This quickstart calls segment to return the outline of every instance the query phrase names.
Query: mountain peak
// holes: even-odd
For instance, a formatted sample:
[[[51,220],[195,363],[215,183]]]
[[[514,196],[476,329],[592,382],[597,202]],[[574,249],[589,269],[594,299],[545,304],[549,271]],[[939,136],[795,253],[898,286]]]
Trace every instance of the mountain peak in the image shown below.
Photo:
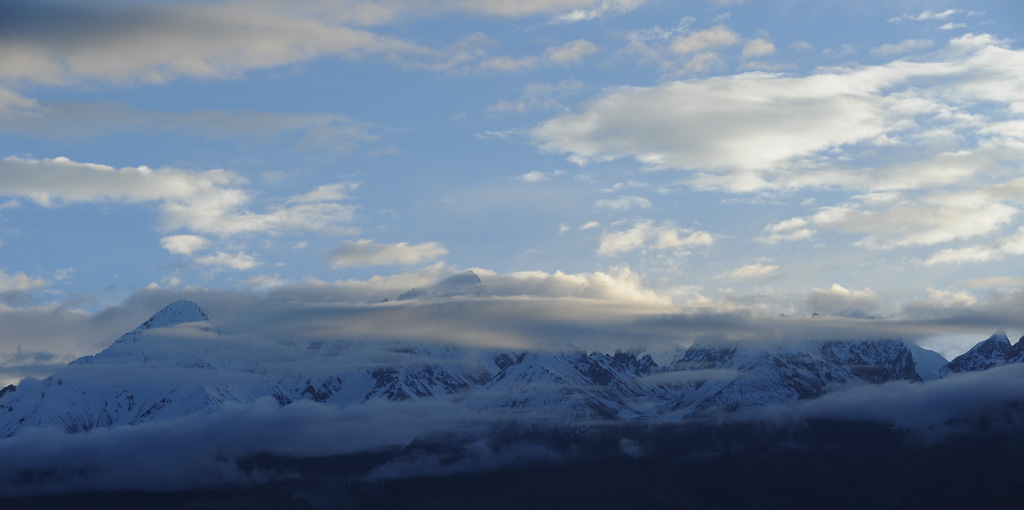
[[[209,320],[208,316],[202,311],[196,303],[188,300],[177,300],[160,310],[136,329],[140,330],[167,327],[188,323],[200,322]]]
[[[439,283],[439,285],[471,285],[480,284],[481,280],[475,272],[471,270],[467,270],[467,271],[457,274],[446,279]]]
[[[482,282],[478,275],[471,270],[454,275],[442,281],[424,288],[413,288],[398,296],[397,300],[405,300],[421,298],[447,298],[457,296],[479,296],[482,292]]]
[[[987,340],[989,341],[993,341],[997,343],[1004,343],[1008,345],[1011,345],[1007,335],[1003,329],[999,329],[991,335]]]

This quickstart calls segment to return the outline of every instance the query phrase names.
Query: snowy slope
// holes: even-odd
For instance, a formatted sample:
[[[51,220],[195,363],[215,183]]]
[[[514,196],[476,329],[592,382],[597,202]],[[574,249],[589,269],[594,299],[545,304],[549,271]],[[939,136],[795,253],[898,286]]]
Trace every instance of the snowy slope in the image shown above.
[[[955,358],[939,371],[942,376],[946,376],[956,373],[982,371],[1009,363],[1021,361],[1021,349],[1023,344],[1019,342],[1016,346],[1012,346],[1004,330],[998,330],[987,339],[980,342],[963,354]]]
[[[282,407],[303,399],[343,407],[378,400],[398,401],[439,400],[499,421],[588,422],[594,420],[677,420],[712,413],[813,398],[849,385],[876,384],[895,380],[920,381],[911,351],[900,340],[769,343],[699,343],[679,352],[662,367],[649,356],[618,351],[613,354],[580,351],[509,351],[405,342],[287,341],[255,347],[244,337],[221,331],[194,303],[178,300],[96,355],[80,358],[53,376],[42,380],[29,379],[0,396],[0,436],[9,436],[28,426],[55,426],[71,432],[173,418],[195,413],[214,413],[227,402],[245,404],[269,396]],[[476,275],[464,273],[451,286],[474,293],[480,282]]]
[[[677,373],[680,384],[671,403],[671,409],[686,415],[699,411],[716,410],[731,411],[746,407],[785,403],[821,396],[834,387],[855,384],[877,384],[895,380],[922,381],[915,369],[911,351],[899,340],[879,340],[875,341],[819,341],[775,344],[754,342],[734,343],[698,343],[680,354],[663,374]],[[708,374],[702,379],[699,374]]]

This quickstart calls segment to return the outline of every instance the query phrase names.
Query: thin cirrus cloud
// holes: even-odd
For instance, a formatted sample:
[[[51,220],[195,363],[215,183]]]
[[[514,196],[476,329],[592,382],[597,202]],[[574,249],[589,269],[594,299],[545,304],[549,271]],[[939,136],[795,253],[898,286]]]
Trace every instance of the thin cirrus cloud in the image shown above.
[[[559,45],[548,47],[540,56],[511,57],[501,56],[484,58],[471,67],[481,71],[515,72],[537,68],[541,66],[569,66],[578,64],[587,56],[600,51],[596,45],[585,39],[579,39]]]
[[[172,133],[214,140],[245,138],[266,142],[282,135],[296,133],[302,136],[296,147],[303,149],[316,148],[339,152],[350,150],[362,144],[376,142],[381,138],[367,125],[344,115],[328,113],[284,113],[210,110],[190,112],[162,112],[142,110],[114,103],[98,102],[48,102],[25,98],[4,98],[0,88],[0,131],[46,139],[53,138],[89,139],[113,133],[132,132]]]
[[[777,276],[780,265],[776,265],[757,263],[745,265],[727,272],[720,274],[715,278],[726,278],[738,281],[749,282],[761,282]]]
[[[928,39],[909,39],[893,44],[886,44],[870,50],[873,55],[878,56],[889,56],[902,54],[925,49],[932,47],[934,43]]]
[[[628,211],[632,209],[649,209],[653,207],[652,202],[648,199],[643,197],[626,195],[613,199],[600,199],[595,202],[595,206],[601,208],[606,208],[615,211]]]
[[[429,242],[417,244],[409,244],[404,242],[392,244],[380,244],[368,239],[362,239],[357,241],[346,241],[338,248],[321,252],[320,256],[329,260],[330,264],[333,268],[366,266],[407,265],[413,265],[424,261],[433,260],[445,255],[449,252],[438,242]]]

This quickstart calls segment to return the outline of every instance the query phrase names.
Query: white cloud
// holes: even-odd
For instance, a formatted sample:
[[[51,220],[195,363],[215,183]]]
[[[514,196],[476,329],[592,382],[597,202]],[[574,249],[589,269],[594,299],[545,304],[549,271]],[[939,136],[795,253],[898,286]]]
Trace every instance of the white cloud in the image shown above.
[[[915,16],[911,16],[911,19],[920,21],[927,20],[943,20],[949,17],[962,12],[964,12],[958,9],[948,9],[941,12],[935,12],[927,10]]]
[[[958,263],[983,262],[1001,259],[1009,255],[1024,255],[1024,227],[1021,227],[1015,234],[999,239],[989,245],[976,245],[942,250],[932,255],[925,261],[925,265],[931,265],[945,263]]]
[[[338,248],[321,252],[320,256],[327,258],[333,268],[373,265],[413,265],[423,261],[436,259],[449,253],[439,242],[429,242],[417,244],[410,244],[403,242],[395,244],[378,244],[366,239],[361,240],[345,242]]]
[[[172,133],[209,139],[246,138],[263,142],[285,134],[297,134],[302,137],[296,147],[305,150],[316,148],[338,153],[353,149],[360,144],[380,140],[368,125],[343,115],[331,113],[283,113],[209,110],[186,112],[160,112],[143,110],[107,102],[42,101],[14,110],[5,111],[0,96],[0,120],[0,131],[43,137],[64,136],[78,138],[88,138],[116,132]]]
[[[730,46],[736,44],[741,40],[740,36],[724,25],[718,25],[711,28],[704,30],[692,32],[684,36],[680,36],[673,41],[670,46],[671,50],[680,54],[690,54],[722,46]]]
[[[536,183],[546,181],[558,176],[564,175],[564,170],[557,170],[550,172],[543,172],[534,170],[521,175],[516,178],[519,180],[528,183]]]
[[[843,232],[868,234],[858,244],[865,247],[886,249],[900,246],[931,245],[979,236],[995,231],[1010,222],[1020,212],[1017,208],[1004,203],[988,200],[989,196],[982,192],[961,192],[957,193],[937,192],[913,201],[902,201],[876,210],[853,204],[824,207],[810,219],[816,227],[836,229]]]
[[[934,43],[928,39],[908,39],[895,44],[885,44],[869,51],[876,56],[889,56],[913,52],[932,47]]]
[[[195,263],[204,266],[210,266],[220,269],[249,270],[261,264],[251,255],[241,252],[232,254],[218,250],[215,254],[195,258]]]
[[[1021,153],[1020,143],[995,138],[978,148],[969,143],[991,124],[964,113],[980,100],[1008,113],[1024,111],[1024,51],[1005,48],[1005,43],[984,35],[968,35],[954,39],[928,61],[911,63],[898,60],[884,65],[826,68],[803,77],[756,72],[698,80],[668,82],[654,87],[624,87],[605,90],[579,112],[561,114],[537,125],[528,133],[542,151],[567,154],[569,160],[580,165],[633,157],[648,170],[675,169],[692,172],[691,186],[742,192],[764,189],[827,187],[870,189],[908,179],[907,186],[934,185],[940,178],[951,184],[985,169],[996,158],[1010,160],[1009,152]],[[859,153],[873,148],[898,146],[923,151],[920,160],[941,163],[940,171],[928,173],[922,165],[891,159],[859,161]],[[939,155],[930,137],[945,134],[961,146]],[[695,42],[683,44],[683,50],[699,46]]]
[[[579,39],[566,43],[561,46],[551,47],[546,50],[544,54],[544,60],[550,63],[558,65],[570,65],[579,64],[583,58],[598,51],[598,47],[586,39]]]
[[[606,208],[616,211],[628,211],[635,208],[644,209],[649,209],[653,206],[650,200],[643,197],[635,196],[622,196],[615,199],[600,199],[595,202],[595,206]]]
[[[496,111],[501,112],[512,111],[520,113],[536,110],[562,108],[562,101],[575,94],[583,88],[585,84],[579,80],[570,79],[555,83],[530,82],[524,88],[523,94],[516,100],[510,101],[504,100],[487,107],[488,112]]]
[[[190,235],[174,235],[161,238],[160,243],[163,248],[174,254],[180,254],[190,256],[194,251],[198,251],[203,249],[209,245],[209,240],[200,236]]]
[[[848,289],[835,282],[829,289],[814,289],[808,297],[806,303],[810,311],[826,315],[834,315],[854,317],[866,317],[873,311],[879,309],[878,295],[868,287],[861,291]]]
[[[162,226],[169,230],[184,228],[197,232],[223,236],[251,232],[262,232],[273,235],[295,230],[315,231],[331,234],[351,232],[350,224],[355,214],[355,205],[341,203],[356,186],[350,183],[337,183],[321,186],[308,193],[291,197],[270,206],[267,213],[256,213],[245,208],[252,200],[250,193],[239,187],[247,182],[235,173],[223,170],[199,172],[169,168],[153,169],[143,166],[118,169],[103,165],[75,162],[63,157],[40,160],[9,157],[0,160],[0,196],[18,196],[27,198],[45,207],[74,202],[159,202]]]
[[[577,9],[560,15],[555,18],[555,22],[562,23],[572,23],[582,21],[587,21],[611,15],[619,14],[631,11],[639,7],[644,4],[646,0],[601,0],[595,3],[594,8]]]
[[[12,275],[0,270],[0,292],[21,291],[26,291],[47,286],[48,282],[44,279],[36,277],[31,277],[22,272],[18,272]]]
[[[526,173],[519,176],[519,180],[530,183],[542,182],[550,179],[550,177],[542,172],[534,170]]]
[[[755,58],[774,54],[776,51],[774,44],[769,40],[761,38],[759,38],[748,41],[745,45],[742,51],[743,58]]]
[[[468,56],[464,59],[471,62],[479,58],[481,59],[475,64],[475,68],[484,71],[516,72],[529,69],[533,69],[543,65],[569,66],[579,64],[583,58],[598,51],[597,46],[584,39],[578,39],[561,45],[548,47],[541,56],[534,56],[512,57],[507,56],[485,57],[485,53],[481,50],[476,51],[474,56]],[[458,68],[467,69],[467,62],[457,62]],[[440,70],[449,70],[449,66]]]
[[[759,263],[754,264],[748,264],[716,276],[716,278],[726,278],[746,282],[759,282],[764,281],[776,276],[780,265],[771,265]]]
[[[637,222],[630,228],[626,230],[603,233],[597,253],[606,256],[614,256],[641,248],[659,250],[677,250],[691,247],[710,246],[713,242],[713,237],[707,232],[681,228],[675,226],[668,222],[657,225],[651,220]]]
[[[580,227],[580,230],[583,231],[595,228],[599,228],[600,227],[600,223],[595,221],[591,221],[584,224]]]
[[[950,22],[938,27],[941,30],[952,30],[961,28],[965,28],[967,25],[964,23],[958,23]]]
[[[345,15],[357,11],[347,3],[323,12],[311,12],[307,9],[287,11],[273,2],[166,3],[161,5],[124,6],[114,9],[97,6],[74,6],[19,4],[5,11],[11,28],[0,47],[0,78],[55,84],[63,84],[83,79],[117,82],[162,82],[183,76],[210,77],[234,77],[248,70],[272,67],[331,54],[355,57],[368,54],[394,53],[423,54],[429,51],[414,44],[343,25],[357,20]]]

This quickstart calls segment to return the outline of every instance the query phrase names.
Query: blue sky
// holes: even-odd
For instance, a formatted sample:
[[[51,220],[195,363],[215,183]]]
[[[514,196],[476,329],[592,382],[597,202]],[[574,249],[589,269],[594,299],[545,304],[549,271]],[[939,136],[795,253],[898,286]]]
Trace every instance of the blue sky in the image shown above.
[[[0,2],[0,312],[8,330],[0,339],[2,366],[55,363],[99,349],[161,299],[205,294],[269,296],[331,288],[344,300],[373,303],[470,268],[493,282],[541,281],[531,295],[572,296],[651,305],[651,313],[741,313],[764,317],[820,315],[921,326],[916,338],[949,356],[999,328],[1022,333],[1024,230],[1024,45],[1024,6],[1011,1],[901,1],[887,2],[582,0],[266,2]]]

